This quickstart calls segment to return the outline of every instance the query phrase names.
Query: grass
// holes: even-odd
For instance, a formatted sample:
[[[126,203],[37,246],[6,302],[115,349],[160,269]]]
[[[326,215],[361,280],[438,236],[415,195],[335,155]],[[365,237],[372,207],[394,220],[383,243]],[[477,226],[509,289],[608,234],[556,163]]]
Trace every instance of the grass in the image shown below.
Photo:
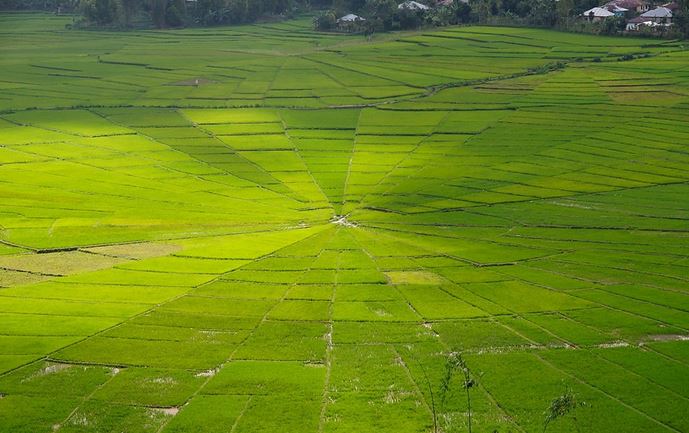
[[[477,432],[543,432],[546,410],[564,389],[585,405],[547,425],[547,431],[688,432],[689,279],[689,170],[689,80],[686,51],[674,40],[652,45],[642,39],[600,37],[522,28],[458,27],[364,37],[315,33],[306,17],[282,23],[176,31],[90,32],[64,30],[71,18],[29,13],[0,14],[0,327],[0,432],[365,432],[430,432],[435,426],[432,399],[444,387],[444,401],[435,421],[447,433],[471,430]],[[460,374],[447,378],[446,364],[450,353],[461,353],[473,381],[470,410]],[[626,54],[649,54],[634,61],[618,62]]]

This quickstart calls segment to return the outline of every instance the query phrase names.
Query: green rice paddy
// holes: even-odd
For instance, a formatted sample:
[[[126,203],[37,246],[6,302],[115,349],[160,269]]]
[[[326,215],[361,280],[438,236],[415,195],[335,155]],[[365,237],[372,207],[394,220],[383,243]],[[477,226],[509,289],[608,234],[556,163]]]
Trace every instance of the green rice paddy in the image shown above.
[[[408,433],[434,431],[434,407],[440,432],[467,432],[470,413],[474,432],[541,432],[549,403],[569,387],[585,405],[548,426],[548,432],[689,432],[689,119],[689,54],[680,43],[628,38],[617,39],[522,28],[462,27],[364,38],[313,33],[309,19],[239,27],[111,33],[63,30],[70,18],[31,14],[0,14],[0,432]],[[469,412],[462,380],[456,375],[441,405],[439,392],[449,352],[461,352],[475,380]]]

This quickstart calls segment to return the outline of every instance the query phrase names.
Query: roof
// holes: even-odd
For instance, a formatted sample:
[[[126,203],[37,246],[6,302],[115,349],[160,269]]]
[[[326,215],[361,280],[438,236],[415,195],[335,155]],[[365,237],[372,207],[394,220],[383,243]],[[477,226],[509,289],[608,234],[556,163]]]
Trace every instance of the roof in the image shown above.
[[[627,21],[628,24],[639,24],[647,22],[649,22],[648,18],[645,18],[641,16],[638,16]]]
[[[671,10],[665,7],[659,7],[655,9],[653,9],[642,14],[641,13],[641,17],[650,18],[670,18],[674,15],[673,14]]]
[[[627,9],[635,9],[642,6],[647,2],[639,0],[613,0],[608,2],[605,6],[607,7],[611,6],[615,6]]]
[[[350,22],[361,21],[365,21],[365,19],[357,15],[353,14],[348,14],[336,20],[339,22]]]
[[[399,4],[398,9],[422,10],[426,10],[430,9],[427,5],[410,0]]]
[[[615,14],[604,8],[599,7],[595,7],[593,8],[588,10],[582,13],[582,16],[589,17],[593,14],[594,17],[598,17],[602,18],[611,17],[615,15]]]

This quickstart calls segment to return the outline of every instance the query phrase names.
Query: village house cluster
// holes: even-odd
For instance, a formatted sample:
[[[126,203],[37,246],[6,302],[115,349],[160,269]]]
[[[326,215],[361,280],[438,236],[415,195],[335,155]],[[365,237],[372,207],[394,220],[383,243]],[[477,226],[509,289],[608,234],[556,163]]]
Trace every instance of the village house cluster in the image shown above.
[[[610,18],[619,17],[626,19],[626,31],[633,32],[640,31],[644,29],[652,29],[661,30],[672,26],[673,22],[673,14],[678,8],[678,3],[672,2],[658,5],[646,0],[613,0],[603,5],[588,10],[580,14],[582,18],[591,22],[600,22]]]
[[[432,6],[412,0],[408,0],[401,3],[396,7],[401,10],[417,11],[421,12],[430,10]],[[348,14],[337,19],[338,26],[342,27],[346,27],[353,24],[365,21],[365,18],[355,14]],[[434,7],[441,6],[447,6],[452,4],[454,0],[434,0],[430,2]],[[467,3],[468,5],[469,0],[459,0],[463,3]]]

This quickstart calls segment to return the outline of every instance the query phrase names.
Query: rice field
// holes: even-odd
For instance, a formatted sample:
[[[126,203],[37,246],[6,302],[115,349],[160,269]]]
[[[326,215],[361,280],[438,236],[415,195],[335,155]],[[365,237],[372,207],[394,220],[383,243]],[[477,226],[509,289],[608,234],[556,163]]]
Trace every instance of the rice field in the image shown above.
[[[461,27],[362,37],[314,33],[308,18],[279,23],[172,31],[94,32],[64,30],[72,18],[15,13],[0,16],[0,432],[324,433],[541,432],[550,402],[569,389],[583,405],[547,426],[547,432],[689,432],[689,95],[689,50],[680,42],[588,36],[522,28]],[[467,391],[461,374],[446,379],[451,353],[460,353],[474,384]]]

